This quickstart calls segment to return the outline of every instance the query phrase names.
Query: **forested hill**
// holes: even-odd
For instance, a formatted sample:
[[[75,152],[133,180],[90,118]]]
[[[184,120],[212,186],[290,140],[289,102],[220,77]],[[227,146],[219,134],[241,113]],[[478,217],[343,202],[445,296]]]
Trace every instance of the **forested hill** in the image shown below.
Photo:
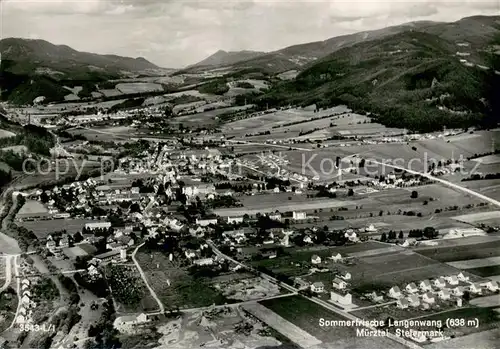
[[[320,107],[343,103],[360,112],[371,112],[386,126],[406,128],[417,131],[429,131],[442,128],[443,125],[450,127],[466,127],[479,123],[490,108],[486,99],[498,103],[494,96],[498,90],[498,76],[490,69],[470,63],[461,56],[457,56],[457,44],[434,34],[416,31],[407,31],[377,40],[357,44],[340,50],[320,60],[303,71],[293,81],[277,83],[269,92],[256,98],[254,102],[261,106],[282,106],[290,104],[298,104],[307,105],[315,103]],[[487,48],[481,51],[482,59],[490,66],[494,65],[499,53]],[[495,47],[493,41],[488,47]]]

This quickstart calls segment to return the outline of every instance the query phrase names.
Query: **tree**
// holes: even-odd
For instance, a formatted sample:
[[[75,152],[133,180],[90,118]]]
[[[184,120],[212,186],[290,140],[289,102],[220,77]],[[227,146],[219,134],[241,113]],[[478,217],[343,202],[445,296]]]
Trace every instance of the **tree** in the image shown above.
[[[383,233],[382,234],[380,240],[382,242],[386,242],[387,240],[387,236],[385,232]]]
[[[411,192],[411,198],[413,199],[418,198],[418,192],[414,190],[414,191]]]
[[[353,196],[354,194],[354,192],[352,188],[351,187],[348,191],[347,195],[349,196]]]
[[[404,235],[403,231],[400,231],[399,234],[398,238],[400,239],[404,239]]]

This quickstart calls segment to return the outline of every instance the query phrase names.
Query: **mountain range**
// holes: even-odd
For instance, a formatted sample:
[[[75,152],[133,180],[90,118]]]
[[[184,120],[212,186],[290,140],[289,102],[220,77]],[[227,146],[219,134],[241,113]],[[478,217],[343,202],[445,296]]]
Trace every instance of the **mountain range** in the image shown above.
[[[238,52],[226,53],[220,50],[217,54],[217,60],[205,60],[185,69],[184,72],[190,72],[194,68],[204,67],[206,69],[228,67],[236,69],[261,69],[273,74],[294,69],[302,69],[308,65],[314,64],[315,61],[344,48],[358,44],[380,39],[408,31],[417,31],[435,35],[442,39],[454,42],[468,42],[472,50],[483,49],[499,32],[500,16],[471,16],[452,23],[425,21],[412,22],[396,26],[389,27],[377,30],[367,31],[334,37],[326,40],[290,46],[273,52],[261,53],[255,52],[255,57],[249,57],[244,54],[238,55]],[[233,59],[226,61],[229,56]]]
[[[36,40],[16,38],[7,38],[0,41],[0,51],[2,54],[2,60],[12,61],[9,67],[10,72],[23,74],[36,72],[47,74],[59,79],[74,78],[84,78],[87,74],[91,75],[96,72],[107,73],[111,75],[118,75],[122,72],[137,72],[149,69],[158,69],[159,67],[142,57],[135,58],[123,57],[115,55],[103,55],[92,53],[77,51],[66,45],[55,45],[44,40]]]

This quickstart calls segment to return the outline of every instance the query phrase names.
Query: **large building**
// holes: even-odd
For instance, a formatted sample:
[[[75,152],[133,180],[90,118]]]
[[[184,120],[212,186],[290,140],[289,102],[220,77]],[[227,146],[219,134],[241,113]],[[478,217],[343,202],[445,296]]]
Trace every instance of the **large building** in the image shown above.
[[[109,222],[93,222],[89,223],[86,223],[85,226],[86,229],[94,230],[95,229],[107,229],[111,227],[111,223]]]

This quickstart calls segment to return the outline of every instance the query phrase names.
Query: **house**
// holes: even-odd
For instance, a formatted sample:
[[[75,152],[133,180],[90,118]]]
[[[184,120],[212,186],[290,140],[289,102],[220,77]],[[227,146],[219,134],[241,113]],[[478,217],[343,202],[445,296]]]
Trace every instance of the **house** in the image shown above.
[[[227,217],[227,222],[230,224],[234,224],[243,223],[244,219],[244,217],[242,216],[240,217]]]
[[[186,258],[191,259],[196,257],[196,253],[194,251],[190,250],[186,250],[185,253]]]
[[[432,286],[429,280],[427,279],[420,282],[419,285],[420,290],[425,291],[430,291],[432,290]]]
[[[347,283],[343,280],[337,277],[333,280],[332,285],[335,289],[345,289],[347,287]]]
[[[469,287],[469,291],[475,294],[481,294],[482,292],[482,288],[481,288],[480,284],[476,283],[471,283]]]
[[[499,288],[498,282],[494,281],[489,281],[485,283],[480,284],[488,290],[494,292],[496,292]]]
[[[429,292],[428,292],[424,294],[423,293],[422,300],[425,302],[429,304],[431,304],[435,303],[435,298],[433,294]]]
[[[85,229],[89,230],[102,229],[108,229],[111,227],[111,223],[109,222],[91,222],[85,224]]]
[[[46,244],[46,248],[50,251],[52,251],[56,248],[56,244],[55,241],[52,240],[48,240]]]
[[[418,296],[419,295],[411,294],[407,299],[409,303],[410,306],[414,307],[418,307],[420,304],[420,300]]]
[[[418,289],[416,285],[414,284],[416,283],[411,283],[409,284],[405,287],[405,290],[410,293],[417,293],[418,291]]]
[[[340,253],[335,254],[337,255],[332,255],[331,259],[335,262],[339,262],[342,261],[342,257]]]
[[[368,294],[368,297],[372,299],[372,301],[377,302],[382,302],[384,299],[383,295],[378,295],[374,290],[372,293]]]
[[[351,276],[352,277],[350,273],[348,272],[347,272],[342,275],[341,276],[342,279],[347,280],[351,280]]]
[[[192,262],[196,265],[201,266],[209,265],[213,265],[214,262],[212,258],[201,258],[203,259],[198,259]]]
[[[409,307],[409,303],[407,299],[405,298],[402,298],[398,299],[397,303],[397,307],[401,309],[407,309]]]
[[[281,221],[282,217],[281,214],[277,213],[273,214],[270,214],[268,215],[269,219],[276,221],[282,222]]]
[[[344,235],[349,241],[353,242],[357,242],[359,240],[357,236],[356,232],[347,230]]]
[[[309,283],[301,278],[300,277],[296,277],[294,280],[294,285],[300,290],[305,289],[309,287]]]
[[[101,262],[108,262],[117,259],[119,259],[121,251],[119,250],[115,250],[107,252],[95,256],[96,259]]]
[[[453,286],[457,286],[459,284],[459,280],[457,276],[455,275],[451,275],[453,276],[449,276],[445,277],[445,279],[449,284]]]
[[[393,286],[389,291],[389,295],[392,299],[393,298],[397,299],[402,297],[401,291],[399,287],[397,286]]]
[[[292,216],[293,220],[302,220],[306,219],[306,213],[304,212],[299,212],[293,211]]]
[[[449,289],[445,288],[443,289],[441,289],[438,293],[438,297],[442,300],[449,300],[451,298],[451,294]]]
[[[311,263],[314,264],[320,264],[321,262],[321,258],[317,255],[313,255],[311,258]]]
[[[343,294],[332,291],[330,293],[330,301],[335,302],[339,304],[344,306],[348,306],[352,305],[352,295],[349,293],[347,293]]]
[[[216,225],[218,221],[217,222],[217,218],[214,218],[210,219],[196,219],[196,224],[204,227],[207,226],[212,225]]]
[[[463,286],[458,286],[454,288],[453,287],[452,291],[451,291],[454,296],[459,296],[459,297],[464,295],[464,292],[465,290]]]
[[[442,277],[440,277],[436,279],[433,282],[434,286],[439,288],[443,288],[446,287],[446,282],[444,278]]]
[[[457,276],[458,280],[464,282],[468,281],[469,279],[468,275],[467,277],[463,272],[460,272]]]
[[[150,321],[147,316],[146,314],[142,313],[138,315],[125,316],[117,317],[114,322],[113,325],[115,329],[122,333],[125,333],[133,331],[133,327],[142,324],[146,323]]]
[[[21,299],[22,304],[27,305],[31,304],[30,303],[30,297],[26,295],[23,295],[23,297]]]
[[[18,315],[16,318],[16,323],[19,324],[24,324],[26,321],[26,319],[24,315]]]
[[[23,279],[21,282],[24,287],[24,285],[28,286],[30,285],[30,281],[27,279]]]
[[[319,293],[325,292],[324,291],[324,284],[321,282],[314,282],[310,287],[312,292]]]

